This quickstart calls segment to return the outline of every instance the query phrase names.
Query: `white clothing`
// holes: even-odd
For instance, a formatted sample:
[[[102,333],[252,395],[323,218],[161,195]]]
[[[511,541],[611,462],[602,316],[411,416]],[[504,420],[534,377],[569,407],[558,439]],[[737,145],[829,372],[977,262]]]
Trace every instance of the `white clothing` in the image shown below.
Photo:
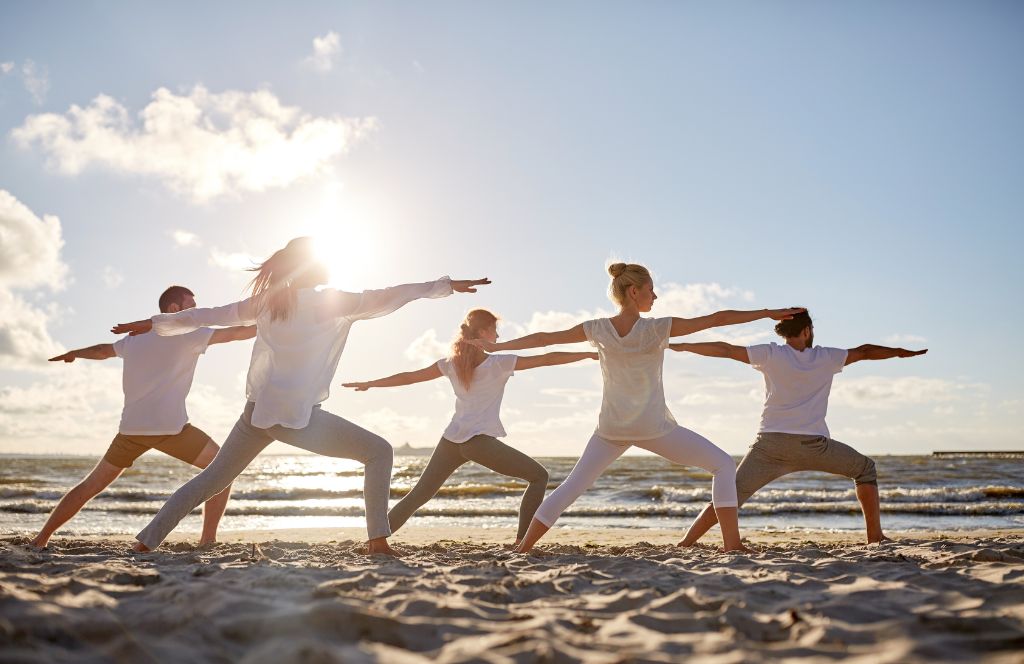
[[[204,325],[226,326],[256,324],[257,330],[246,385],[247,400],[256,403],[250,420],[253,426],[264,429],[277,425],[293,429],[301,429],[307,427],[313,406],[328,398],[333,377],[353,322],[385,315],[416,299],[445,297],[453,292],[450,279],[445,277],[432,282],[403,285],[385,289],[351,293],[330,289],[300,289],[296,295],[296,306],[287,320],[271,320],[269,308],[258,311],[253,298],[216,308],[194,308],[172,314],[153,316],[153,329],[160,335],[184,334]]]
[[[113,344],[114,353],[124,360],[122,379],[124,402],[118,433],[128,435],[172,435],[181,432],[188,422],[185,400],[190,390],[199,356],[204,353],[214,332],[206,327],[181,336],[169,338],[152,333],[124,337]]]
[[[732,457],[705,438],[694,432],[677,425],[673,430],[658,438],[633,442],[636,446],[653,452],[674,463],[699,467],[713,474],[712,489],[714,507],[734,507],[738,505],[736,487],[736,465]],[[607,440],[596,434],[591,437],[582,455],[566,479],[543,501],[534,518],[550,528],[565,510],[596,481],[608,466],[629,448],[630,444]]]
[[[449,358],[437,361],[438,370],[450,380],[456,396],[455,414],[443,434],[444,438],[454,443],[462,443],[477,435],[482,434],[497,438],[507,435],[500,420],[500,407],[506,383],[513,374],[518,357],[514,355],[489,355],[475,368],[469,390],[465,387],[459,379]]]
[[[787,344],[771,343],[747,347],[747,353],[751,366],[764,374],[766,396],[759,432],[772,432],[830,437],[825,419],[833,376],[843,370],[848,353],[845,349],[816,346],[800,352]]]
[[[678,425],[666,405],[662,377],[663,354],[669,343],[672,321],[671,317],[658,318],[640,318],[625,336],[620,337],[610,319],[604,318],[583,322],[583,329],[589,342],[598,349],[603,381],[603,398],[596,435],[607,440],[629,441],[633,442],[658,438],[673,430]]]

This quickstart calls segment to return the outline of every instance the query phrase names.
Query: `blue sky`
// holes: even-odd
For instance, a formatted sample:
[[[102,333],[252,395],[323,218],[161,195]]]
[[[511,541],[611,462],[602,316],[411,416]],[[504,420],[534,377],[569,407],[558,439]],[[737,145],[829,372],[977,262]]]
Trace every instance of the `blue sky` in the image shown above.
[[[615,256],[650,265],[663,295],[660,315],[696,315],[720,308],[810,306],[819,343],[841,346],[887,342],[932,349],[921,359],[854,365],[837,378],[829,420],[834,436],[870,453],[1021,447],[1020,307],[1024,153],[1023,8],[1011,2],[726,3],[302,4],[245,3],[150,5],[99,3],[5,3],[0,10],[0,185],[15,202],[0,211],[0,299],[11,314],[0,326],[0,450],[99,453],[116,430],[118,364],[55,366],[39,362],[41,352],[111,340],[110,324],[154,313],[156,295],[171,282],[192,286],[201,304],[220,304],[241,296],[240,260],[263,256],[300,232],[327,231],[339,286],[358,289],[433,278],[490,276],[495,284],[476,296],[417,303],[391,317],[356,325],[336,380],[370,378],[425,365],[442,350],[468,306],[488,306],[503,316],[506,337],[609,311],[604,263]],[[531,453],[578,454],[597,420],[599,373],[594,365],[535,370],[512,379],[504,417],[511,441]],[[667,396],[678,420],[738,454],[757,428],[760,376],[745,366],[671,354],[666,361]],[[326,406],[399,442],[431,445],[453,408],[450,390],[439,384],[359,395],[337,388]],[[222,439],[240,409],[248,346],[212,349],[199,365],[192,421]],[[756,324],[703,336],[761,343],[771,339],[769,324]],[[63,245],[37,231],[45,215],[57,217]]]

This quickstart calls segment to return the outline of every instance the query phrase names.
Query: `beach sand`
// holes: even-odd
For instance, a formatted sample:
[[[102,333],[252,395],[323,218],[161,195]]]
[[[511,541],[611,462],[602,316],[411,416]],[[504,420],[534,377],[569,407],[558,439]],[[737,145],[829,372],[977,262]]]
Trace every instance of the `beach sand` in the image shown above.
[[[1024,531],[896,533],[897,542],[871,546],[860,544],[855,534],[751,532],[749,542],[760,550],[750,555],[721,554],[711,546],[682,550],[673,547],[680,531],[554,529],[533,555],[515,555],[504,549],[509,533],[503,530],[407,527],[392,541],[406,553],[400,560],[360,554],[362,532],[354,529],[228,532],[218,546],[200,551],[187,542],[195,535],[178,535],[156,553],[126,555],[131,538],[55,538],[45,552],[31,550],[22,536],[0,539],[0,662],[399,662],[677,662],[691,658],[703,662],[854,662],[1024,661]]]

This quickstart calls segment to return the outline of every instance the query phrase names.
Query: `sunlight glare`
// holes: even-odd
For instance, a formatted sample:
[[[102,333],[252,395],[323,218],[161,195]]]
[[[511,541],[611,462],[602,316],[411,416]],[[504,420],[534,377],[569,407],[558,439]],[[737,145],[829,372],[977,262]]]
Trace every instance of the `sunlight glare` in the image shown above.
[[[376,268],[378,252],[378,237],[363,210],[356,209],[353,201],[345,195],[343,184],[333,180],[324,186],[319,207],[311,211],[307,233],[314,238],[318,256],[327,266],[330,273],[329,286],[350,290],[363,290],[371,280],[368,276]]]

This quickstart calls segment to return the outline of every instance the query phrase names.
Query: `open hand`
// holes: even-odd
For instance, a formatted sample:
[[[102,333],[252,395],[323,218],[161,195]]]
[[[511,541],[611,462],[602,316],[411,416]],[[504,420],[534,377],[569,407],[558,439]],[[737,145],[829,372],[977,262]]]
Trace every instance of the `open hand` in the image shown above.
[[[73,351],[69,351],[63,354],[48,359],[49,362],[62,361],[68,363],[74,362],[77,357]]]
[[[459,292],[473,293],[477,292],[475,287],[481,285],[487,285],[492,282],[487,278],[482,279],[468,280],[452,280],[451,284],[454,292]]]
[[[351,388],[357,391],[366,391],[372,386],[370,382],[351,382],[349,383],[342,383],[342,386],[345,387]]]
[[[478,339],[468,339],[464,340],[466,344],[472,345],[486,352],[492,352],[498,349],[498,344],[493,342],[477,338]]]
[[[129,323],[119,323],[110,330],[115,334],[122,334],[127,333],[132,336],[149,332],[152,328],[152,319],[146,319]]]
[[[792,319],[794,315],[806,312],[808,310],[804,307],[798,307],[794,308],[790,308],[771,310],[768,311],[769,317],[774,320],[787,320]]]
[[[928,349],[923,349],[918,351],[914,351],[900,348],[897,349],[897,353],[896,357],[903,358],[912,357],[924,354],[928,352]]]

